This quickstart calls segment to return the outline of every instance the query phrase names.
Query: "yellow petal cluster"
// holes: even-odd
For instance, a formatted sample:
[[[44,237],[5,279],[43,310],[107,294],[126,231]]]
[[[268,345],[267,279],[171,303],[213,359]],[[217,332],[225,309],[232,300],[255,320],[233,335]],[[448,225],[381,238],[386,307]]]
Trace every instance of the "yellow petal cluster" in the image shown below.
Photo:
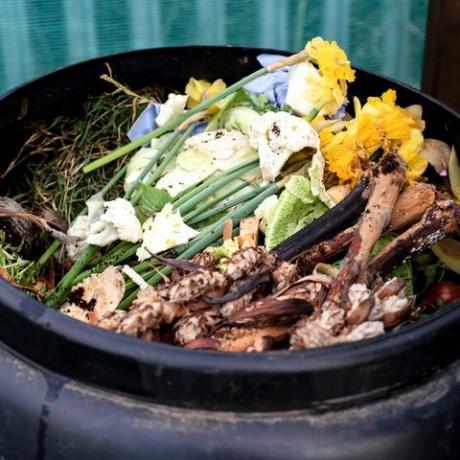
[[[342,104],[346,101],[347,89],[347,82],[352,82],[355,78],[355,71],[353,70],[345,52],[339,47],[335,41],[329,42],[324,40],[320,37],[315,37],[307,43],[305,49],[308,54],[310,62],[314,64],[318,67],[319,72],[308,76],[307,86],[308,98],[317,110],[321,110],[323,114],[330,115],[334,115]]]
[[[218,79],[211,83],[209,81],[202,79],[198,80],[192,77],[189,80],[185,88],[185,93],[188,97],[187,104],[187,108],[191,109],[200,103],[213,97],[219,94],[226,89],[227,85],[222,79]],[[217,104],[214,104],[207,109],[210,114],[217,112],[219,108]]]
[[[407,171],[406,175],[409,183],[413,183],[420,179],[420,178],[425,171],[428,165],[427,161],[420,153],[423,148],[424,140],[423,136],[420,130],[416,129],[412,129],[411,131],[409,140],[402,143],[398,150],[399,154],[407,164]]]
[[[412,110],[406,110],[396,104],[396,91],[388,90],[380,97],[369,97],[362,109],[357,101],[354,108],[357,112],[355,118],[339,126],[344,129],[337,132],[335,124],[320,131],[321,150],[324,155],[330,171],[337,175],[341,183],[356,183],[369,159],[377,150],[382,149],[385,154],[396,150],[407,163],[407,181],[412,182],[420,179],[428,164],[420,153],[423,146],[423,138],[422,131],[424,127],[423,120]]]
[[[324,77],[330,78],[336,80],[344,80],[350,82],[354,81],[355,77],[355,71],[351,68],[351,64],[346,54],[338,45],[335,41],[329,42],[324,40],[320,37],[315,37],[307,43],[305,49],[309,56],[310,60],[318,66],[321,73]]]

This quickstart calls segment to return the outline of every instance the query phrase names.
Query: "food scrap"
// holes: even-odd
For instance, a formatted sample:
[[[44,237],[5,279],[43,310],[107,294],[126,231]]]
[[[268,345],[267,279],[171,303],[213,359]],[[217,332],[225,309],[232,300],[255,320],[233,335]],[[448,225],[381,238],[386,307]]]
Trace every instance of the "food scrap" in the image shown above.
[[[315,37],[298,53],[288,57],[261,55],[262,68],[230,86],[220,78],[211,82],[192,76],[182,92],[159,90],[138,95],[117,82],[117,96],[124,88],[126,101],[100,113],[92,105],[86,111],[100,118],[123,108],[127,122],[109,153],[91,152],[78,160],[53,160],[64,166],[64,182],[57,180],[44,188],[47,199],[27,201],[27,194],[11,191],[19,202],[5,197],[0,208],[0,276],[74,319],[121,334],[188,348],[229,352],[254,352],[321,347],[372,338],[403,327],[459,298],[460,286],[455,278],[460,272],[459,226],[460,167],[455,148],[440,140],[424,138],[425,123],[421,105],[401,106],[394,88],[359,101],[348,88],[357,77],[346,54],[337,44]],[[51,127],[34,132],[21,150],[21,155],[50,151],[49,133],[69,123],[58,117]],[[75,159],[75,145],[60,149],[60,155]],[[145,108],[139,116],[134,112],[139,104]],[[30,237],[40,226],[40,238]],[[110,128],[120,133],[122,128],[114,124]]]

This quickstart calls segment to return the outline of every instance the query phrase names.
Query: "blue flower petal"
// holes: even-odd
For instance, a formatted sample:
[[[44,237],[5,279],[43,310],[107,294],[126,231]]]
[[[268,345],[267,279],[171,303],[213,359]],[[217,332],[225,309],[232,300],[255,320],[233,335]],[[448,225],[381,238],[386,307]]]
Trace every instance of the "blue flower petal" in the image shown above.
[[[288,75],[287,66],[281,69],[260,77],[245,85],[244,88],[248,91],[255,94],[264,94],[268,97],[270,102],[280,108],[285,104],[286,96],[288,88]],[[285,57],[285,56],[267,54],[260,54],[257,58],[263,67],[264,66],[277,62]]]
[[[156,119],[159,113],[161,104],[157,103],[150,103],[144,110],[136,120],[132,126],[129,130],[127,134],[131,142],[142,136],[152,131],[158,127],[156,123]]]
[[[149,133],[158,127],[156,120],[160,110],[161,104],[157,103],[150,103],[144,110],[136,120],[132,126],[129,130],[127,134],[130,141],[133,141],[144,135]],[[191,135],[197,134],[201,132],[206,128],[207,122],[203,121],[198,123],[192,131]],[[146,146],[150,145],[148,141],[145,145]]]

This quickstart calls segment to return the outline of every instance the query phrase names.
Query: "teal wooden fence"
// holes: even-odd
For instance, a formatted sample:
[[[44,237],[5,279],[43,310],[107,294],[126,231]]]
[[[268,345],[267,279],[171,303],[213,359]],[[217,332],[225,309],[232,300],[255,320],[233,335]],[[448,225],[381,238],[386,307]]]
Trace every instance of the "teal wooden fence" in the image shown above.
[[[355,65],[402,80],[414,86],[419,86],[424,46],[427,0],[0,0],[0,93],[22,82],[65,65],[100,55],[140,48],[190,44],[229,44],[279,48],[293,50],[301,48],[308,38],[317,35],[336,40],[345,48]]]

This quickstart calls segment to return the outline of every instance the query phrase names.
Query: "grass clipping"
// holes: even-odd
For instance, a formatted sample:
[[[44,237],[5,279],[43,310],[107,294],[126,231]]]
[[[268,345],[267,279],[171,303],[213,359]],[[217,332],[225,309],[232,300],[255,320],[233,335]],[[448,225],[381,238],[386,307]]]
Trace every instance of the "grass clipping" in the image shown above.
[[[82,172],[82,167],[86,162],[93,160],[122,145],[128,141],[126,134],[133,122],[149,101],[161,100],[165,97],[161,88],[148,88],[137,94],[104,75],[106,81],[110,81],[118,88],[112,93],[89,97],[85,103],[81,115],[73,117],[59,116],[48,123],[42,120],[34,121],[28,129],[32,131],[21,150],[15,165],[27,161],[23,175],[24,181],[11,191],[19,202],[33,213],[41,214],[45,211],[51,211],[70,223],[85,206],[85,201],[93,194],[98,192],[110,179],[117,170],[127,161],[127,157],[87,175]],[[106,198],[111,199],[121,194],[122,180],[119,185],[113,188]]]

